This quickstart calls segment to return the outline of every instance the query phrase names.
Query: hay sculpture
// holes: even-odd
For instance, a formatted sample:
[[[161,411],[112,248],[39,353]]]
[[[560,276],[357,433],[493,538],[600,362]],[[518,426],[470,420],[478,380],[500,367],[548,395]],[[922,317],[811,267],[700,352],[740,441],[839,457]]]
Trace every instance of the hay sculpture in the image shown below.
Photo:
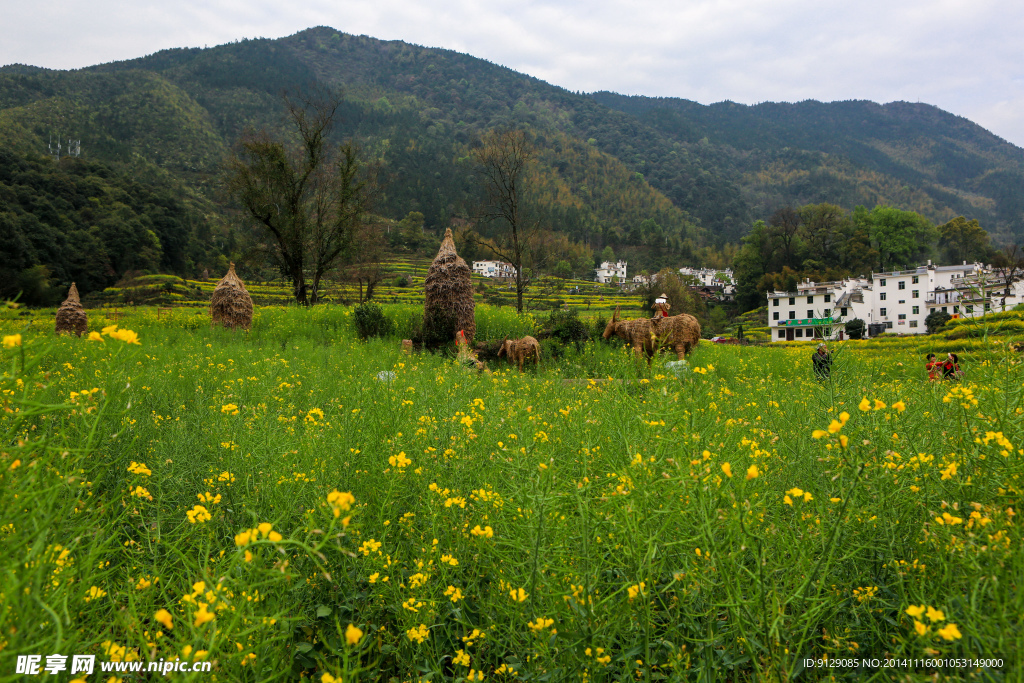
[[[697,346],[700,340],[701,329],[699,323],[695,317],[685,314],[656,319],[618,320],[619,311],[617,307],[602,336],[607,340],[614,334],[631,345],[638,358],[643,351],[647,355],[649,364],[657,349],[666,348],[674,350],[677,354],[677,358],[681,360]]]
[[[533,336],[526,336],[520,339],[510,340],[506,338],[503,342],[501,348],[498,353],[498,357],[507,356],[509,362],[518,365],[519,372],[523,372],[523,367],[524,361],[532,360],[535,365],[539,364],[541,355],[541,349],[538,341]]]
[[[56,314],[56,322],[55,329],[57,334],[67,333],[79,336],[87,332],[88,323],[87,316],[81,304],[79,294],[75,283],[72,283],[66,299],[59,308]]]
[[[253,305],[252,300],[243,283],[235,273],[234,263],[231,263],[228,272],[217,284],[212,295],[210,306],[212,321],[233,329],[237,328],[250,329],[253,315]]]
[[[459,330],[463,332],[467,343],[471,343],[475,334],[474,303],[470,268],[456,252],[451,229],[447,228],[437,255],[429,269],[424,282],[425,294],[423,329],[423,341],[430,347],[436,347],[450,342]]]

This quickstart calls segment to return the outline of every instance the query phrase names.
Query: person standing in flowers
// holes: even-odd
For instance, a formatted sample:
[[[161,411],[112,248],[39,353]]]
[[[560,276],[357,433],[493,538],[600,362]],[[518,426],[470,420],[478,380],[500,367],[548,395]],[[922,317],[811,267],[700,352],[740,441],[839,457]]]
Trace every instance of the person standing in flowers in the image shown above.
[[[935,353],[929,353],[926,357],[926,369],[928,372],[928,380],[939,380],[942,364],[942,363],[936,359]]]
[[[958,355],[953,352],[948,353],[946,361],[942,363],[941,367],[942,373],[942,378],[955,381],[960,380],[963,376],[963,372],[959,365]]]
[[[824,343],[820,343],[812,357],[812,363],[814,374],[819,381],[823,381],[830,378],[832,359]]]

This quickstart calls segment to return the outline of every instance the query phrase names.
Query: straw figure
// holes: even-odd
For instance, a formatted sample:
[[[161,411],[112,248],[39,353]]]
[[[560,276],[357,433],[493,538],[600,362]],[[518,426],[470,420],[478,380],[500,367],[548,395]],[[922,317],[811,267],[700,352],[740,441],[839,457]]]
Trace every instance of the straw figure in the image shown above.
[[[615,335],[631,344],[637,357],[641,357],[641,351],[646,352],[649,364],[653,356],[659,348],[674,349],[680,361],[696,347],[700,340],[701,327],[696,318],[686,313],[657,319],[618,320],[619,308],[617,307],[602,336],[607,339]]]
[[[56,314],[56,321],[55,330],[57,334],[68,333],[80,336],[87,331],[88,323],[86,314],[81,304],[79,294],[75,283],[72,283],[66,299],[59,308]]]
[[[213,292],[210,305],[210,310],[213,323],[220,323],[227,327],[234,329],[239,327],[247,330],[251,327],[253,312],[253,305],[252,300],[243,283],[235,273],[234,263],[230,263],[229,271],[218,283]]]
[[[520,372],[522,372],[524,361],[532,359],[535,364],[539,364],[541,353],[540,345],[534,337],[530,336],[525,337],[515,340],[504,339],[501,347],[498,353],[498,357],[507,356],[510,363],[516,363]]]
[[[475,331],[474,305],[470,267],[456,252],[451,229],[447,228],[437,255],[429,269],[424,282],[425,294],[423,328],[423,338],[426,345],[435,347],[450,342],[458,331],[462,331],[468,343],[472,343]]]

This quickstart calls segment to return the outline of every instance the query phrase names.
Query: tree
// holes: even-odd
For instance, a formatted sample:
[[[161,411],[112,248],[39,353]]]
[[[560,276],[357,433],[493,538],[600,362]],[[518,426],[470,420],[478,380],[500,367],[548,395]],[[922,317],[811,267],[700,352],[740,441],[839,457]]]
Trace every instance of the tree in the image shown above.
[[[606,246],[603,250],[601,255],[601,259],[602,263],[607,262],[615,263],[615,255],[613,250],[611,246]]]
[[[855,318],[845,323],[845,329],[847,336],[851,339],[862,339],[866,326],[863,320],[858,318]]]
[[[563,259],[556,264],[553,270],[553,274],[557,277],[563,279],[568,279],[572,277],[572,267],[569,261]]]
[[[244,133],[237,152],[228,161],[228,188],[257,230],[257,248],[291,281],[296,302],[305,305],[318,303],[321,279],[349,249],[355,232],[369,210],[375,187],[372,171],[360,162],[356,148],[350,141],[334,151],[328,140],[341,101],[335,95],[320,90],[311,96],[293,100],[285,97],[288,114],[300,142],[295,149],[265,131]]]
[[[949,260],[954,264],[969,260],[984,259],[988,250],[989,236],[976,219],[968,221],[961,215],[938,227],[939,245]]]
[[[770,233],[778,245],[783,261],[782,265],[787,265],[795,268],[800,265],[797,255],[802,246],[800,232],[802,220],[800,215],[790,207],[786,206],[775,211],[769,219],[768,223]]]
[[[1015,283],[1024,279],[1024,251],[1017,245],[1008,245],[993,256],[991,265],[1003,285],[1002,302],[1001,308],[1005,309],[1006,299],[1012,295]]]
[[[423,213],[416,211],[412,211],[398,224],[398,228],[401,238],[405,245],[413,249],[417,249],[423,240],[423,227],[425,218]]]
[[[809,261],[804,264],[804,268],[823,268],[838,261],[838,250],[843,241],[842,227],[845,221],[844,211],[837,205],[825,203],[801,207],[800,214],[802,221],[802,236],[807,246]]]
[[[925,324],[928,334],[934,334],[940,329],[951,319],[951,315],[949,313],[936,309],[926,317]]]
[[[878,205],[870,213],[871,228],[870,232],[873,246],[879,251],[879,271],[890,270],[898,266],[912,263],[931,250],[937,235],[935,228],[927,219],[913,211],[905,211],[890,207]]]
[[[483,211],[483,218],[504,223],[507,229],[500,240],[494,245],[487,245],[498,257],[509,262],[515,270],[517,311],[521,313],[523,309],[523,291],[527,282],[524,272],[524,256],[530,240],[537,232],[538,223],[529,224],[526,214],[526,203],[531,166],[534,156],[534,149],[526,131],[512,127],[503,127],[490,130],[483,135],[482,146],[473,151],[473,158],[482,177],[487,197],[487,203]]]

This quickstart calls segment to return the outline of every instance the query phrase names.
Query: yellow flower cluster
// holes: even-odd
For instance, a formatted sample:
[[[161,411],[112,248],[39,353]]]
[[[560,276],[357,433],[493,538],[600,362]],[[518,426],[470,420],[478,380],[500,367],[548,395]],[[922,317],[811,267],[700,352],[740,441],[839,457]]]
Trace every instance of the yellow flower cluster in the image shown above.
[[[2,344],[5,349],[10,349],[22,346],[22,334],[16,334],[14,335],[6,335],[3,337]]]
[[[419,644],[423,643],[429,637],[429,630],[423,623],[406,631],[407,638],[411,641],[413,641]]]
[[[102,337],[105,335],[113,339],[117,339],[129,344],[141,345],[137,333],[131,330],[125,329],[118,329],[118,325],[114,324],[103,328],[100,333],[94,331],[90,333],[87,339],[90,341],[104,341]]]
[[[475,525],[473,529],[469,532],[475,536],[482,536],[487,538],[491,538],[495,535],[491,526],[486,526],[482,528],[478,525]]]
[[[132,461],[126,470],[131,473],[145,476],[149,476],[153,473],[151,471],[145,464]]]
[[[538,617],[535,621],[527,623],[529,628],[536,633],[537,633],[554,625],[554,620],[549,618],[542,617]],[[555,632],[555,629],[550,629],[554,632]]]
[[[919,618],[923,615],[929,620],[929,624],[932,625],[945,621],[945,616],[943,612],[930,606],[920,605],[911,605],[905,611],[914,621],[914,628],[916,633],[920,636],[924,636],[928,633],[929,629]],[[963,637],[956,624],[950,623],[945,626],[936,630],[936,634],[947,641],[952,641]]]
[[[604,655],[605,649],[600,647],[593,650],[589,647],[585,649],[585,654],[589,657],[593,657],[595,661],[604,666],[606,666],[610,663],[611,659],[610,655]]]
[[[802,498],[804,502],[810,502],[813,498],[812,494],[797,487],[795,487],[785,492],[783,503],[792,506],[794,498],[798,499]]]
[[[393,467],[400,469],[403,469],[409,466],[413,462],[406,455],[404,451],[389,457],[389,464]]]
[[[204,523],[212,518],[212,516],[204,506],[200,505],[196,505],[190,510],[186,511],[186,515],[190,523]]]
[[[255,528],[245,530],[235,535],[235,542],[237,547],[244,547],[258,540],[263,537],[273,542],[278,542],[282,540],[282,536],[277,532],[272,530],[272,524],[264,522],[260,524]]]

